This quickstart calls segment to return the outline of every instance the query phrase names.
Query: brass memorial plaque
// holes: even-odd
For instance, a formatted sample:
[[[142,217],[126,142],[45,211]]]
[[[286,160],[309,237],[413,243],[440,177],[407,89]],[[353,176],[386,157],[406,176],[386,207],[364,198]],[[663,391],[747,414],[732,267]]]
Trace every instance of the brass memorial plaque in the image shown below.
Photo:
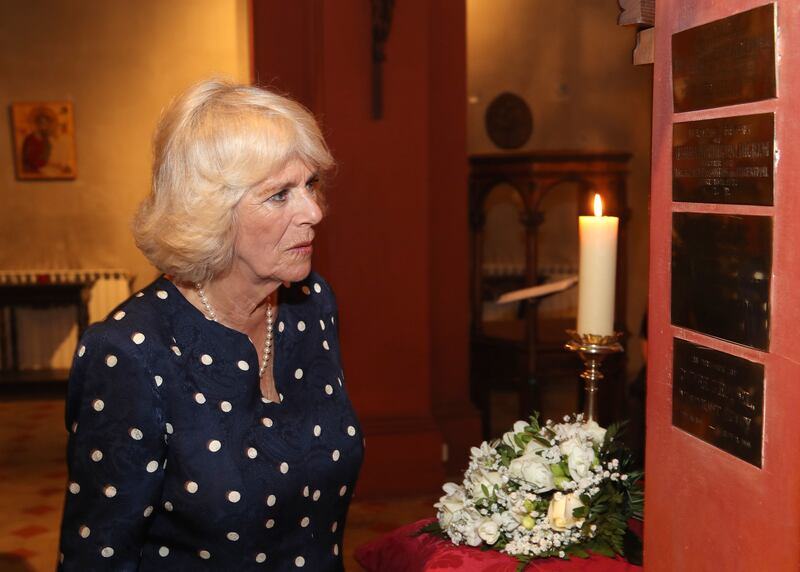
[[[763,411],[764,391],[764,365],[676,338],[673,347],[673,385],[672,424],[705,441],[757,467],[761,467],[762,461]]]
[[[775,24],[775,4],[766,5],[677,33],[672,36],[672,68],[674,112],[682,112],[756,101],[776,97]]]
[[[736,343],[767,351],[769,347],[770,301],[770,287],[772,267],[772,242],[773,220],[768,216],[680,213],[673,213],[671,308],[673,324]]]
[[[775,126],[773,113],[758,114],[678,123],[673,125],[673,201],[761,205],[773,205]]]

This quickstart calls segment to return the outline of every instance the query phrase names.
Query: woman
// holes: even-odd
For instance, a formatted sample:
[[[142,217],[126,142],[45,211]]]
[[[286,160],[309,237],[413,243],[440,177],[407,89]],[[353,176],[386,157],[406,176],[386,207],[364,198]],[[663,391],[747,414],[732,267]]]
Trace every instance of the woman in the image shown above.
[[[334,165],[314,118],[297,103],[261,89],[208,80],[190,89],[166,111],[156,132],[152,192],[140,209],[133,228],[139,248],[164,275],[122,304],[103,322],[89,328],[79,344],[71,374],[67,407],[69,482],[61,534],[61,570],[122,570],[342,570],[341,551],[344,520],[363,454],[361,432],[345,391],[339,355],[335,298],[325,281],[310,270],[314,227],[323,217],[319,178]]]

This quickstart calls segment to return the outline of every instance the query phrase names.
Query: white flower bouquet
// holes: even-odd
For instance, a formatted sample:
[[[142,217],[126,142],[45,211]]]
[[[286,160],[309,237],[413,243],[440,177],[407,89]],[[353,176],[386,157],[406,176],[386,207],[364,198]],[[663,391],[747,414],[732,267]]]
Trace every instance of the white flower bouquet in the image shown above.
[[[590,552],[608,556],[623,555],[628,518],[642,515],[643,493],[640,483],[642,471],[633,469],[633,459],[625,447],[615,440],[622,425],[615,425],[606,430],[593,421],[584,422],[581,414],[565,418],[563,423],[547,422],[541,427],[535,414],[529,421],[519,421],[499,440],[472,448],[470,462],[461,485],[447,482],[443,487],[445,494],[436,505],[437,520],[420,531],[439,535],[455,543],[501,551],[518,558],[521,570],[534,558],[588,556]]]

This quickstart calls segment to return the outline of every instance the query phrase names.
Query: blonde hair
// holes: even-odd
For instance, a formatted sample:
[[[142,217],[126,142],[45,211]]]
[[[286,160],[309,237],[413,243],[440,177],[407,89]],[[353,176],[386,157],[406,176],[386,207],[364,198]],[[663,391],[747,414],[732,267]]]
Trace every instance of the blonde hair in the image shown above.
[[[204,282],[227,271],[232,263],[237,229],[236,206],[247,191],[281,170],[292,160],[300,160],[310,169],[322,175],[333,167],[334,162],[313,115],[299,103],[264,89],[213,79],[198,83],[174,100],[162,115],[154,137],[154,158],[151,192],[140,206],[134,221],[133,230],[137,246],[158,269],[181,282]]]

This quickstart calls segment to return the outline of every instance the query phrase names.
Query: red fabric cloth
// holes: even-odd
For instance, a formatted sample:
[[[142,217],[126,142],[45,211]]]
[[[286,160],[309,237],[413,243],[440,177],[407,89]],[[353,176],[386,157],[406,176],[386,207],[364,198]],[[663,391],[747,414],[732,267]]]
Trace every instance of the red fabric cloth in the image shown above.
[[[517,559],[495,551],[486,551],[464,546],[456,546],[442,539],[426,534],[415,536],[413,535],[433,519],[426,519],[401,527],[356,549],[354,558],[369,572],[439,572],[456,570],[471,572],[516,572]],[[572,558],[568,560],[554,559],[534,560],[525,568],[525,572],[631,572],[643,570],[640,566],[633,565],[621,558],[614,558],[592,555],[589,559]]]

